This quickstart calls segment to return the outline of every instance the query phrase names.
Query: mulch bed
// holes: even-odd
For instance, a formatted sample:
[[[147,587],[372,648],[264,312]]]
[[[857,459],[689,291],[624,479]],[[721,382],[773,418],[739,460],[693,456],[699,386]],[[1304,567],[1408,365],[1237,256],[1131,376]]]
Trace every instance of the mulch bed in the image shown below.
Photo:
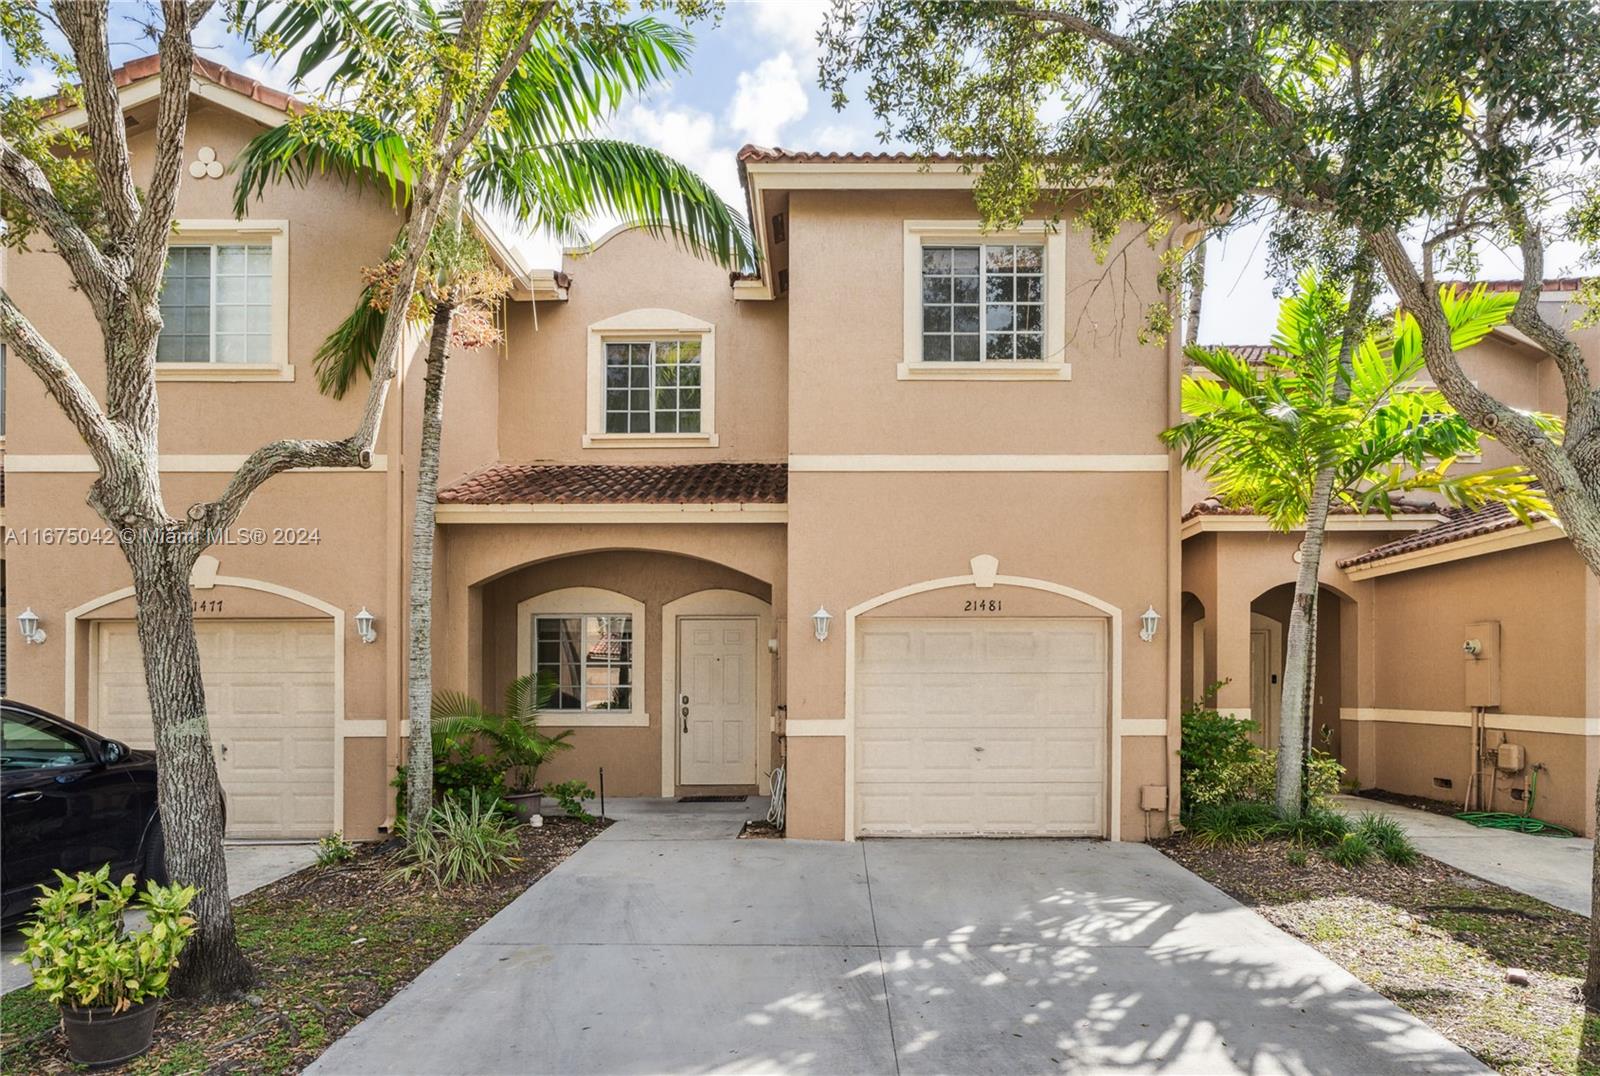
[[[1427,857],[1408,869],[1380,862],[1348,871],[1312,852],[1300,867],[1289,861],[1290,846],[1282,842],[1230,847],[1203,847],[1182,836],[1159,843],[1163,852],[1291,934],[1303,940],[1497,1070],[1513,1074],[1600,1072],[1578,1058],[1586,1031],[1579,991],[1585,969],[1588,919],[1466,874]],[[1600,1045],[1600,1019],[1590,1018],[1583,1052],[1591,1057]],[[1510,984],[1505,975],[1512,967],[1527,971],[1527,986]]]
[[[784,831],[764,819],[752,819],[746,821],[741,831],[737,836],[741,839],[783,839]]]
[[[305,1068],[330,1045],[498,911],[610,824],[547,817],[542,828],[522,827],[519,865],[486,885],[439,890],[392,880],[394,846],[362,845],[353,861],[330,867],[311,867],[236,900],[235,921],[240,941],[258,973],[258,982],[244,998],[214,1003],[168,1001],[160,1017],[151,1051],[128,1065],[104,1071],[134,1073],[296,1073]],[[29,990],[8,995],[0,1012],[0,1072],[57,1073],[83,1071],[69,1062],[56,1008]]]

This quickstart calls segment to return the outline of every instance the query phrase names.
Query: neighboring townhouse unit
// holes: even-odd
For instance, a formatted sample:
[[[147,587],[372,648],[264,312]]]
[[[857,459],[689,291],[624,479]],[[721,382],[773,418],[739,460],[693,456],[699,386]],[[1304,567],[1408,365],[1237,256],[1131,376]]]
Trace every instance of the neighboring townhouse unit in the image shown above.
[[[834,839],[871,835],[1081,835],[1138,840],[1164,831],[1177,808],[1181,474],[1156,435],[1176,418],[1179,351],[1138,342],[1143,309],[1156,300],[1159,252],[1132,235],[1103,263],[1080,231],[1035,219],[1010,232],[984,233],[961,165],[888,155],[817,155],[747,147],[739,157],[763,268],[733,277],[642,231],[618,231],[567,257],[561,272],[527,273],[488,227],[483,234],[518,281],[501,349],[454,355],[447,398],[434,607],[435,686],[495,699],[515,676],[535,672],[559,685],[544,724],[576,732],[542,776],[604,782],[608,796],[766,793],[774,767],[786,766],[790,835]],[[374,835],[393,820],[391,776],[404,757],[405,558],[421,391],[412,342],[370,471],[294,473],[272,480],[247,508],[239,534],[203,558],[193,583],[213,729],[233,836]],[[357,297],[361,267],[380,261],[400,221],[386,196],[324,181],[270,190],[243,222],[230,219],[231,178],[213,173],[291,102],[254,82],[202,63],[168,287],[160,380],[166,498],[176,510],[215,491],[243,454],[270,437],[349,431],[362,401],[319,395],[309,356]],[[12,369],[10,606],[36,610],[49,637],[30,646],[6,623],[12,693],[135,744],[150,741],[126,569],[83,500],[93,472],[83,447],[27,372]],[[6,254],[10,294],[68,356],[97,354],[94,326],[52,254]],[[148,161],[155,61],[119,73],[137,157]],[[375,616],[375,642],[356,629],[362,609]]]
[[[1335,513],[1321,564],[1316,678],[1312,719],[1314,745],[1337,756],[1360,786],[1466,805],[1476,757],[1506,743],[1523,748],[1507,754],[1508,769],[1481,766],[1482,803],[1496,810],[1521,812],[1535,794],[1534,815],[1591,834],[1596,775],[1600,762],[1600,588],[1557,524],[1545,519],[1530,529],[1497,507],[1469,513],[1413,498],[1398,506],[1392,518]],[[1276,744],[1286,630],[1302,532],[1278,535],[1260,517],[1225,511],[1207,497],[1203,479],[1188,475],[1183,524],[1182,693],[1189,700],[1219,679],[1218,708],[1255,720],[1259,742]],[[1554,363],[1524,335],[1504,326],[1460,358],[1476,383],[1514,406],[1562,415],[1566,407]],[[1571,326],[1581,311],[1572,302],[1578,280],[1547,280],[1540,298],[1543,315]],[[1507,447],[1487,440],[1481,459],[1458,463],[1462,470],[1515,463]],[[1592,366],[1600,373],[1600,328],[1572,329]],[[1521,282],[1495,282],[1497,289],[1517,288]]]

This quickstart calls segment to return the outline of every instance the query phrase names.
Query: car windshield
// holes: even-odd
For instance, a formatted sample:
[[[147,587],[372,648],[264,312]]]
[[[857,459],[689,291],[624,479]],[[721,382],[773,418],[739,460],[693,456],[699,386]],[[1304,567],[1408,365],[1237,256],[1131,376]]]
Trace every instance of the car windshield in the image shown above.
[[[6,772],[68,767],[88,761],[88,752],[82,742],[42,719],[21,713],[7,712],[0,721],[0,769]]]

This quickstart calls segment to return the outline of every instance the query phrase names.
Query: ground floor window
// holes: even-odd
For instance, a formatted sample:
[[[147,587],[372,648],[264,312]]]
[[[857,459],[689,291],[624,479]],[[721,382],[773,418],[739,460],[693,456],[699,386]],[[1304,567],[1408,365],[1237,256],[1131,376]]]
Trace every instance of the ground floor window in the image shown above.
[[[633,623],[630,615],[593,614],[589,615],[540,615],[534,617],[534,667],[537,681],[555,684],[555,695],[546,708],[553,711],[632,710],[633,672]]]

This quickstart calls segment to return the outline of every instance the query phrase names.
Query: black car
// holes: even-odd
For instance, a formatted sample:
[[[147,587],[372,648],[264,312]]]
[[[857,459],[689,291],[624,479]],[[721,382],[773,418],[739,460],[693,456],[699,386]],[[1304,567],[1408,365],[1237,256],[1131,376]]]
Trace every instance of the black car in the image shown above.
[[[55,883],[54,868],[70,873],[97,869],[109,861],[115,878],[127,872],[164,880],[164,847],[157,814],[156,760],[153,752],[133,749],[30,706],[8,700],[0,704],[0,830],[0,920],[8,925],[27,915],[42,883]]]

